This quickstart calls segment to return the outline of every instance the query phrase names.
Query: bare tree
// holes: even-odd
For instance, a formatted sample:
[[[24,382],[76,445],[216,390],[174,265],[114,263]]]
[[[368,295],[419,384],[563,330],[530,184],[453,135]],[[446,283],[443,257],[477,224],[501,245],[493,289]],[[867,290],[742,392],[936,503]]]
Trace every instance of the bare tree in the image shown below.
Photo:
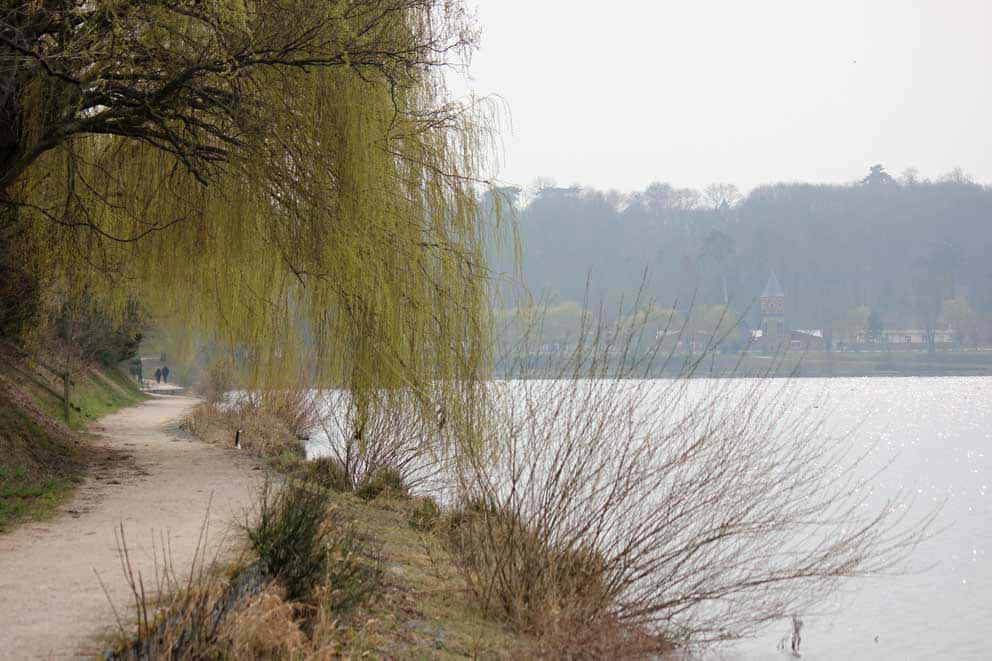
[[[714,209],[718,210],[725,207],[731,207],[738,203],[742,198],[740,191],[734,184],[717,182],[706,186],[703,192],[703,196],[707,203]]]

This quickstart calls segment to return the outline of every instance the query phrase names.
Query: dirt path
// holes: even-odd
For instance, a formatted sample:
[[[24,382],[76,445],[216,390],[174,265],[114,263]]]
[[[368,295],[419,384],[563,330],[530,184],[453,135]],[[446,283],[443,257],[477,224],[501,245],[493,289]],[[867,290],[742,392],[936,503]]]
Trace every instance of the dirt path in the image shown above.
[[[211,497],[208,558],[217,551],[230,524],[240,519],[262,474],[254,460],[238,451],[206,445],[166,430],[197,401],[187,397],[156,397],[150,401],[103,418],[93,429],[99,436],[97,458],[84,485],[54,520],[26,525],[0,537],[0,658],[63,658],[98,654],[98,636],[115,626],[114,613],[96,575],[103,581],[122,616],[127,617],[130,591],[122,573],[114,531],[123,523],[132,559],[146,577],[153,576],[152,543],[164,533],[169,540],[176,569],[189,568]]]

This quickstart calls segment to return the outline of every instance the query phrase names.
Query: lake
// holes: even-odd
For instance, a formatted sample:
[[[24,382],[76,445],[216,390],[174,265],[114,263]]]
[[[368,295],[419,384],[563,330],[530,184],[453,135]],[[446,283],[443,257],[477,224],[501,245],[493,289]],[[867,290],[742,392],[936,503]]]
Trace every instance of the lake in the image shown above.
[[[880,503],[901,493],[914,495],[914,509],[920,513],[944,503],[937,522],[940,533],[917,548],[910,561],[914,571],[850,582],[845,589],[820,605],[818,612],[801,614],[803,622],[801,651],[804,659],[983,659],[992,657],[984,630],[992,620],[992,564],[988,555],[992,537],[988,489],[992,478],[992,377],[892,378],[795,379],[789,386],[797,410],[822,420],[821,442],[848,444],[853,452],[868,452],[863,468],[869,470],[889,464],[873,484],[872,502]],[[792,656],[778,648],[791,632],[791,622],[784,621],[765,630],[755,637],[705,653],[705,658],[745,661]],[[698,378],[689,385],[690,398],[718,387],[721,383]],[[319,436],[312,441],[311,452],[322,455]],[[657,388],[665,388],[671,381],[657,381]]]
[[[918,548],[911,561],[917,566],[933,566],[917,574],[863,580],[823,605],[825,613],[805,616],[801,648],[804,659],[992,659],[986,627],[992,622],[992,523],[988,489],[992,480],[992,378],[982,377],[809,379],[802,381],[803,396],[823,400],[821,410],[831,429],[855,428],[847,435],[847,442],[866,447],[877,443],[877,459],[893,456],[893,462],[876,481],[879,498],[906,490],[915,492],[918,506],[946,500],[937,524],[945,529]],[[789,622],[713,656],[747,661],[777,657],[777,643],[792,630]]]

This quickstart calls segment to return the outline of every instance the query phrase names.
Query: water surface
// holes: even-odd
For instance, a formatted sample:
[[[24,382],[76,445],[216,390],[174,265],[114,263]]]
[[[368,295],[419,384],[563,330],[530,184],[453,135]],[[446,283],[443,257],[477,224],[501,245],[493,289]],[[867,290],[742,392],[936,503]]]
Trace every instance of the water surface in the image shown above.
[[[795,398],[794,412],[823,419],[822,442],[848,444],[853,452],[867,451],[865,471],[889,464],[875,481],[871,501],[877,505],[899,494],[912,495],[919,514],[943,502],[938,522],[940,533],[917,548],[910,561],[917,572],[860,580],[823,603],[817,613],[803,613],[802,656],[811,661],[834,659],[992,659],[987,629],[992,620],[992,567],[988,554],[992,539],[988,490],[992,477],[990,440],[992,436],[992,377],[940,377],[936,378],[848,378],[796,380],[787,396]],[[767,629],[754,638],[722,648],[704,656],[739,661],[789,657],[778,645],[791,633],[791,623],[784,621]],[[701,378],[689,384],[690,399],[721,385]],[[311,454],[324,454],[327,438],[314,437]],[[659,381],[651,387],[667,388],[671,381]]]
[[[917,549],[911,561],[919,567],[931,566],[921,573],[862,580],[822,606],[826,613],[804,616],[802,658],[814,661],[832,659],[992,659],[992,646],[987,633],[992,620],[992,564],[988,555],[992,539],[989,498],[992,427],[992,377],[950,378],[876,378],[803,380],[803,397],[820,399],[823,415],[832,429],[854,428],[845,438],[856,447],[876,446],[875,460],[895,459],[876,481],[878,498],[894,495],[901,490],[914,492],[918,507],[945,501],[937,524],[945,529]],[[777,643],[791,631],[791,625],[785,622],[754,639],[737,644],[720,657],[747,661],[780,657]]]

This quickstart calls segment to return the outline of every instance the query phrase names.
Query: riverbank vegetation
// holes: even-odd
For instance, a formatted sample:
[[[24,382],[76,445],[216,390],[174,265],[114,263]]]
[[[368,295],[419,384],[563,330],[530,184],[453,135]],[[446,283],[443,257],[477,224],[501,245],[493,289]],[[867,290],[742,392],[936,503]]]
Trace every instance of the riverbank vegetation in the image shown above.
[[[119,639],[111,645],[113,658],[323,658],[379,656],[406,658],[517,658],[535,655],[534,641],[513,633],[505,625],[486,616],[464,585],[448,550],[428,529],[411,526],[420,501],[388,494],[366,501],[351,493],[323,489],[305,479],[295,479],[276,490],[274,483],[263,489],[244,526],[247,542],[238,561],[217,564],[200,556],[192,570],[171,567],[165,557],[160,564],[167,567],[155,588],[142,592],[141,578],[133,574],[134,602],[119,609],[122,620]],[[128,623],[134,618],[138,623],[136,637]],[[167,596],[157,603],[153,594]]]
[[[635,325],[612,331],[590,324],[583,350],[559,365],[556,378],[488,382],[479,392],[487,407],[476,445],[464,444],[435,417],[431,428],[417,415],[357,418],[345,392],[332,392],[317,410],[328,456],[305,462],[296,438],[282,427],[287,445],[257,445],[254,451],[268,452],[271,466],[284,476],[299,502],[285,524],[300,539],[321,536],[318,517],[338,533],[349,528],[338,521],[334,503],[348,503],[369,518],[381,507],[398,514],[387,528],[360,537],[375,548],[384,536],[408,537],[414,530],[444,564],[436,578],[470,604],[473,616],[504,632],[505,640],[532,654],[564,658],[634,657],[690,649],[747,635],[768,624],[808,610],[846,581],[903,569],[912,550],[931,533],[936,510],[913,510],[907,501],[871,503],[870,484],[876,469],[841,440],[823,434],[814,410],[796,410],[795,382],[730,379],[710,386],[687,377],[660,382],[636,378],[674,356],[634,351],[646,334]],[[301,594],[293,563],[309,558],[302,567],[325,563],[324,552],[341,541],[316,544],[302,555],[266,550],[281,537],[283,500],[275,499],[261,528],[248,533],[265,543],[256,552],[272,577],[285,572],[278,595]],[[257,414],[263,407],[228,407],[200,408],[202,418]],[[353,624],[337,629],[337,644],[362,637]],[[387,655],[396,642],[388,634],[368,649]],[[381,587],[366,585],[370,604],[381,597]],[[219,442],[233,443],[229,430]]]
[[[280,386],[299,376],[361,394],[386,385],[410,390],[425,411],[442,401],[453,411],[466,402],[462,386],[484,377],[489,367],[490,322],[483,245],[493,226],[479,215],[476,194],[492,155],[493,106],[479,100],[453,101],[445,89],[442,70],[466,65],[478,32],[462,4],[432,0],[355,0],[328,6],[299,2],[92,3],[71,1],[8,4],[0,12],[0,273],[0,340],[53,363],[50,345],[31,344],[39,330],[60,332],[68,352],[85,353],[94,320],[123,335],[146,321],[187,331],[189,355],[208,345],[221,364],[236,363],[252,388]]]
[[[756,385],[742,393],[717,389],[693,400],[685,378],[657,389],[630,383],[666,354],[634,307],[616,327],[583,321],[578,342],[550,372],[557,379],[516,384],[494,381],[493,276],[486,258],[496,244],[515,254],[515,237],[480,194],[492,161],[495,118],[490,103],[451,100],[441,72],[467,62],[478,32],[463,4],[446,0],[352,0],[330,3],[217,1],[17,3],[2,10],[3,87],[0,99],[0,266],[14,275],[1,291],[4,340],[23,348],[43,319],[71,350],[88,354],[90,327],[122,343],[106,355],[129,359],[142,323],[182,329],[186,358],[199,360],[206,401],[184,425],[203,439],[266,456],[279,477],[261,496],[245,527],[244,556],[231,567],[198,556],[191,570],[168,568],[150,595],[128,567],[125,539],[118,542],[134,593],[134,620],[121,618],[122,653],[176,658],[424,654],[580,657],[656,654],[744,635],[771,619],[800,611],[844,580],[892,568],[927,534],[932,517],[904,520],[893,503],[863,515],[857,458],[816,440],[804,417],[784,425],[790,398]],[[314,463],[303,462],[305,436],[321,432],[330,455]],[[734,333],[726,305],[697,318]],[[689,377],[718,346],[708,342],[681,370]],[[69,402],[64,421],[79,425]]]

